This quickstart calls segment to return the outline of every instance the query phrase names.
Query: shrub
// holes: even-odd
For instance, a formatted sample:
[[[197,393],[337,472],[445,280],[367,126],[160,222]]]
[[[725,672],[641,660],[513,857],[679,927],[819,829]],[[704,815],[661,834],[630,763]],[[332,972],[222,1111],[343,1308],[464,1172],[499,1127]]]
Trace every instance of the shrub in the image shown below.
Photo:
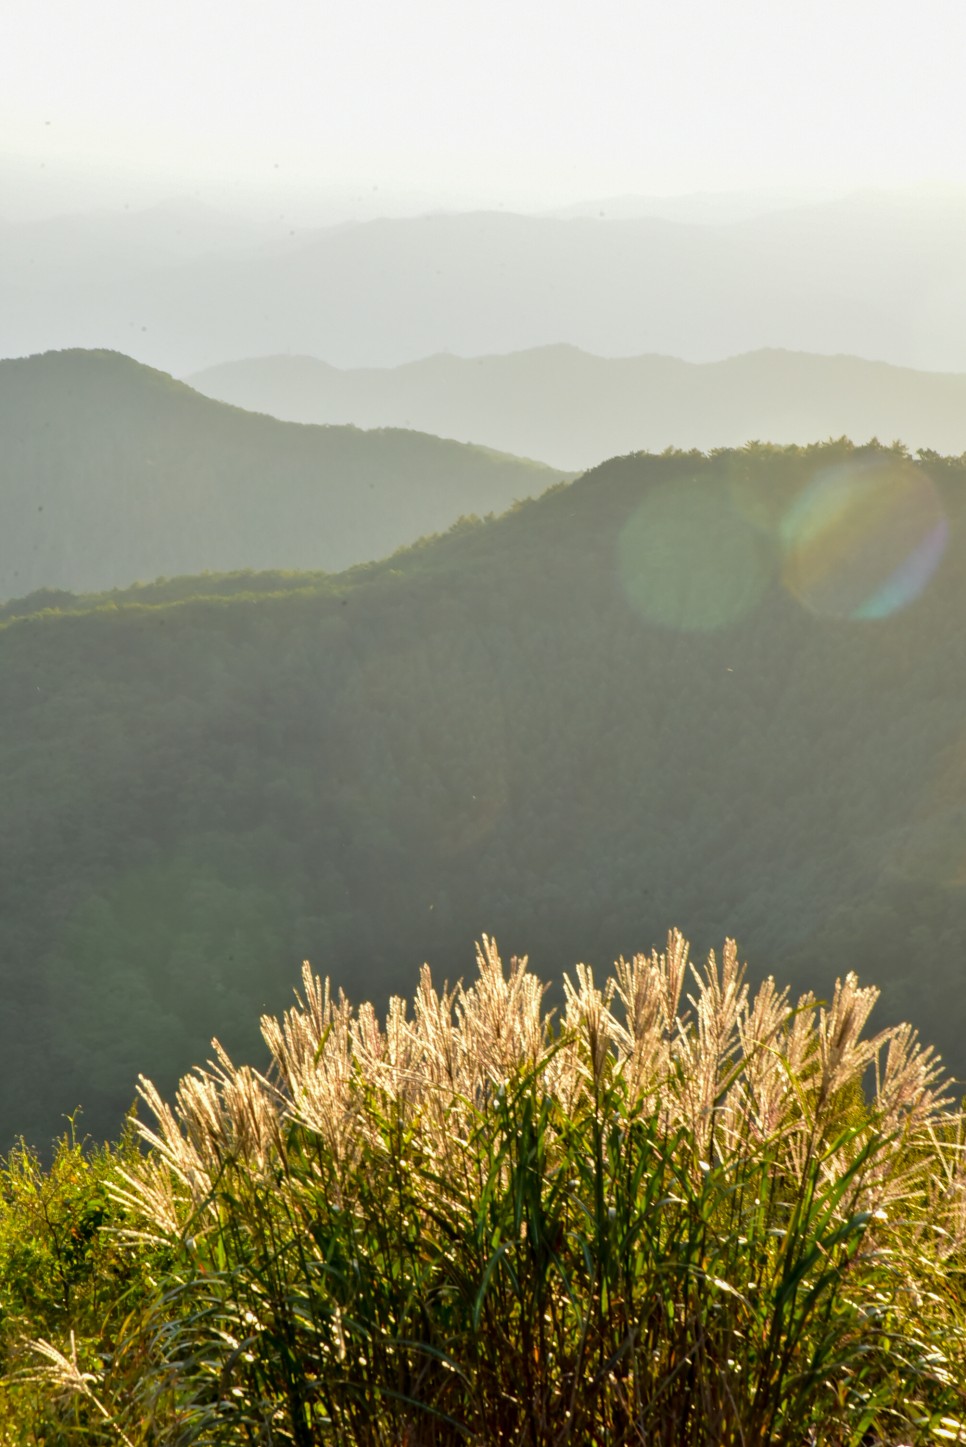
[[[0,1370],[7,1381],[0,1395],[0,1443],[44,1442],[51,1447],[67,1428],[51,1397],[24,1367],[34,1359],[28,1344],[33,1337],[67,1344],[81,1359],[98,1365],[112,1353],[125,1316],[138,1307],[149,1287],[148,1254],[135,1248],[120,1231],[127,1222],[123,1210],[108,1190],[122,1164],[134,1165],[139,1153],[133,1132],[129,1130],[119,1145],[95,1147],[77,1137],[72,1119],[69,1131],[55,1144],[49,1165],[45,1167],[37,1152],[21,1141],[9,1152],[0,1173]],[[77,1427],[87,1419],[83,1403],[71,1399],[69,1417]]]

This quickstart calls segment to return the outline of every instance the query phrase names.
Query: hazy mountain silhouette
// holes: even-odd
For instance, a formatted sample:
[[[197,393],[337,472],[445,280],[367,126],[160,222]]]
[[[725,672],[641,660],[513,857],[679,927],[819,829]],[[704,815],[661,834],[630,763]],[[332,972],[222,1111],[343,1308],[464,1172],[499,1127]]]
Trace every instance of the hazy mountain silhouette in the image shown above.
[[[592,217],[612,219],[626,219],[638,217],[656,217],[668,220],[702,224],[726,223],[803,205],[818,204],[828,198],[828,193],[818,195],[796,188],[756,188],[737,191],[714,192],[700,191],[671,195],[619,194],[547,208],[541,214],[560,217]]]
[[[565,345],[519,353],[466,359],[444,354],[391,369],[340,370],[312,357],[276,356],[229,363],[186,378],[200,393],[292,421],[410,427],[463,441],[483,443],[564,466],[582,469],[613,455],[672,447],[707,449],[758,440],[800,444],[832,436],[877,437],[954,454],[966,451],[966,376],[925,373],[845,356],[832,357],[768,350],[705,365],[657,356],[605,360]]]
[[[74,351],[0,363],[0,599],[43,587],[95,591],[161,575],[246,568],[338,569],[383,555],[426,534],[445,529],[463,514],[497,511],[554,483],[560,474],[536,464],[408,431],[361,432],[354,428],[305,427],[243,412],[201,396],[185,385],[116,353]]]
[[[762,347],[853,354],[910,366],[966,372],[966,283],[961,262],[966,245],[966,193],[869,194],[713,223],[644,216],[531,216],[484,212],[376,220],[333,227],[216,255],[152,260],[136,249],[119,267],[70,252],[63,267],[40,254],[25,255],[0,231],[0,355],[68,345],[112,346],[181,375],[232,358],[283,352],[319,355],[339,366],[388,366],[449,350],[465,356],[499,353],[565,342],[603,356],[668,354],[706,362]]]

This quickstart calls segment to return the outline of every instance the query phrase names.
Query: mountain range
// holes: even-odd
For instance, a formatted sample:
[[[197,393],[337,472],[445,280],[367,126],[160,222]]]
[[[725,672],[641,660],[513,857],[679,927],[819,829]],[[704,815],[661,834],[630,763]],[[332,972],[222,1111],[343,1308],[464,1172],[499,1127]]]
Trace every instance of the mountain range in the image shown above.
[[[966,375],[926,373],[846,356],[831,357],[772,349],[701,365],[667,357],[601,358],[562,344],[514,354],[466,358],[443,354],[390,369],[339,369],[313,357],[275,356],[224,364],[186,378],[199,392],[245,408],[294,421],[374,427],[410,427],[467,442],[483,443],[564,468],[584,469],[615,455],[673,447],[704,450],[742,445],[749,440],[802,444],[829,437],[878,438],[955,454],[966,451]]]
[[[0,362],[0,600],[42,589],[94,591],[170,575],[254,568],[336,570],[386,555],[426,534],[446,529],[463,514],[497,512],[560,481],[560,472],[501,454],[404,430],[360,431],[353,427],[316,427],[281,422],[211,401],[170,377],[115,353],[74,351]]]
[[[966,200],[962,191],[915,194],[868,192],[756,214],[720,212],[725,219],[669,219],[666,214],[535,216],[496,211],[386,218],[283,233],[221,236],[215,217],[115,217],[113,242],[100,221],[98,247],[86,245],[84,220],[0,225],[0,356],[80,346],[115,348],[180,376],[239,357],[292,353],[319,356],[340,367],[390,367],[448,350],[466,357],[518,351],[564,342],[605,357],[660,353],[705,362],[764,348],[855,355],[928,370],[966,371],[966,289],[961,262],[966,243]]]

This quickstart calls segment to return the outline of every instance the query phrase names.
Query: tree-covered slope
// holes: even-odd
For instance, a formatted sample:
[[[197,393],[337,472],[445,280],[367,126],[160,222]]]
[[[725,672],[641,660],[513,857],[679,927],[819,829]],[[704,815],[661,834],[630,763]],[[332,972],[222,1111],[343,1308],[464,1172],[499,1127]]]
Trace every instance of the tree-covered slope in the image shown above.
[[[321,428],[282,423],[213,402],[172,379],[115,353],[73,351],[0,361],[0,600],[45,587],[92,591],[168,575],[248,568],[339,569],[389,552],[429,532],[445,529],[463,514],[498,511],[551,485],[561,475],[534,463],[398,429],[364,434],[351,427]]]
[[[553,977],[579,957],[601,962],[664,935],[668,920],[687,920],[701,949],[730,933],[758,966],[821,992],[849,967],[884,984],[883,1020],[908,1015],[963,1073],[962,945],[966,934],[966,544],[961,513],[966,463],[850,449],[844,442],[822,448],[620,458],[510,513],[336,578],[278,579],[260,593],[250,580],[203,579],[6,620],[0,628],[0,936],[3,1128],[50,1135],[60,1113],[83,1101],[89,1129],[113,1130],[141,1069],[166,1088],[217,1033],[231,1050],[254,1051],[253,1012],[283,1006],[304,957],[360,998],[411,987],[423,959],[451,981],[469,967],[465,940],[487,929],[506,952],[528,948],[536,971]]]
[[[205,395],[292,421],[372,427],[404,425],[466,442],[480,442],[571,468],[593,466],[606,458],[632,451],[740,446],[752,439],[798,445],[826,437],[901,439],[909,446],[959,453],[966,447],[966,376],[921,372],[855,357],[766,350],[713,362],[694,363],[667,356],[600,357],[560,344],[511,354],[467,358],[444,354],[393,368],[338,369],[314,357],[270,356],[227,363],[190,376],[186,381]]]

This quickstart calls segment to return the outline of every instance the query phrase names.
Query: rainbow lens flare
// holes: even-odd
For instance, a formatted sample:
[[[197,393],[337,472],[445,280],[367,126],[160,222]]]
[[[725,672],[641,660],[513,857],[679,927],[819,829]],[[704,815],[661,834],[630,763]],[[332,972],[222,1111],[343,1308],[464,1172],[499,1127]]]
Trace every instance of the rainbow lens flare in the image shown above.
[[[691,480],[660,486],[650,490],[622,528],[618,540],[618,575],[626,600],[650,622],[685,631],[714,631],[737,621],[758,603],[776,567],[772,543],[735,510],[727,488],[715,482]]]
[[[884,618],[913,601],[924,589],[941,559],[948,537],[948,523],[937,490],[924,471],[901,459],[837,466],[818,475],[793,504],[781,522],[780,536],[784,557],[782,575],[786,588],[804,605],[819,616],[863,621]]]

